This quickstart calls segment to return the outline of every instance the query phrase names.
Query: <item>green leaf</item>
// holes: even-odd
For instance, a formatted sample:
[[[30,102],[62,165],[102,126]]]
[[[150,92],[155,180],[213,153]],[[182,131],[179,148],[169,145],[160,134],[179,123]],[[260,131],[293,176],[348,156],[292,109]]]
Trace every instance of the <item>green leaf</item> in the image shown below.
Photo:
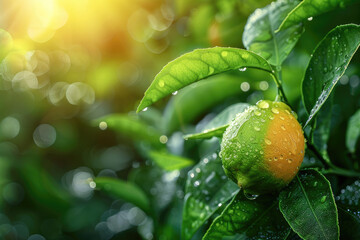
[[[254,200],[250,200],[245,197],[243,192],[239,192],[233,199],[223,212],[214,220],[203,239],[204,240],[221,240],[223,237],[236,235],[236,239],[284,239],[290,233],[290,228],[281,214],[278,207],[278,200],[272,196],[268,195],[261,196]]]
[[[356,145],[358,138],[359,140],[360,132],[360,110],[359,110],[351,117],[350,117],[346,134],[346,145],[350,151],[350,152],[355,153],[356,149]]]
[[[150,151],[149,156],[158,166],[167,171],[179,170],[192,165],[195,163],[190,159],[170,154],[166,152],[160,151]]]
[[[333,0],[329,1],[319,0],[304,0],[294,8],[286,17],[281,24],[277,31],[281,31],[290,27],[298,24],[321,14],[339,8],[343,8],[347,5],[355,2],[359,0]]]
[[[265,59],[254,53],[241,49],[234,48],[214,47],[215,48],[202,49],[198,49],[181,56],[169,63],[158,73],[150,86],[145,93],[145,95],[138,107],[137,113],[147,107],[166,96],[190,84],[213,75],[228,71],[246,67],[251,68],[257,68],[271,73],[272,71],[271,67]]]
[[[189,240],[194,234],[219,208],[236,194],[239,190],[238,186],[226,177],[222,167],[221,159],[215,153],[201,160],[192,170],[188,172],[188,176],[185,189],[185,200],[183,212],[182,235],[184,240]]]
[[[329,139],[330,133],[330,127],[331,125],[332,113],[333,97],[330,96],[330,99],[324,104],[322,108],[317,115],[316,119],[316,123],[313,127],[312,132],[313,130],[312,139],[313,143],[315,147],[326,161],[330,162],[330,159],[327,152],[327,143]]]
[[[275,31],[279,26],[285,17],[300,1],[283,0],[285,1],[278,0],[280,1],[273,2],[269,5],[261,9],[257,9],[248,19],[243,35],[243,42],[245,47],[249,50],[256,52],[267,60],[273,65],[280,66],[294,47],[303,32],[302,24],[299,24],[283,31],[275,33]]]
[[[360,45],[360,26],[352,24],[337,27],[332,30],[323,38],[314,51],[306,71],[302,84],[302,96],[305,108],[310,115],[305,125],[306,126],[320,109],[331,93],[334,87],[347,68],[350,61]]]
[[[166,107],[164,113],[164,126],[167,134],[184,127],[188,124],[195,120],[200,116],[204,114],[211,108],[222,102],[231,96],[240,95],[243,93],[240,87],[242,82],[246,80],[245,79],[227,74],[225,75],[219,75],[211,77],[205,81],[201,81],[188,86],[181,90],[176,95],[171,98]],[[247,76],[247,73],[243,74]]]
[[[280,193],[280,199],[279,203],[280,209],[292,229],[302,238],[306,240],[315,240],[325,239],[330,240],[339,238],[339,234],[338,217],[335,202],[329,181],[320,173],[314,170],[306,170],[300,172],[296,178],[291,182],[289,186]]]
[[[160,145],[160,140],[161,133],[151,126],[138,119],[138,117],[124,114],[113,114],[106,116],[102,117],[93,121],[93,125],[95,125],[105,129],[108,128],[128,137],[133,140],[139,140],[146,141],[152,143],[156,145]]]
[[[250,105],[246,103],[238,103],[232,105],[228,107],[211,120],[203,129],[201,133],[191,134],[184,136],[185,139],[199,139],[210,138],[215,136],[220,138],[228,126],[230,122],[234,119],[237,114],[242,112]]]
[[[108,177],[98,177],[94,180],[97,188],[114,197],[120,199],[122,199],[137,206],[146,212],[149,212],[150,208],[150,204],[148,199],[144,192],[140,188],[134,184],[130,182],[126,182],[119,179],[112,178]]]

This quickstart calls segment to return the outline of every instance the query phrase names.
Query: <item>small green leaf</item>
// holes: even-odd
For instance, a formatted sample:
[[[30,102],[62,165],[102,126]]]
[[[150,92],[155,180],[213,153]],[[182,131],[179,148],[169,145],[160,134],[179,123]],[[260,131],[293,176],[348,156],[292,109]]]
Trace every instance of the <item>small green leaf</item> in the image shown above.
[[[160,140],[161,133],[151,126],[138,119],[138,117],[124,114],[113,114],[106,116],[102,117],[93,121],[93,125],[98,126],[105,129],[108,128],[117,132],[134,140],[138,140],[145,141],[152,143],[156,145],[160,145]]]
[[[239,190],[238,186],[226,177],[222,167],[221,159],[215,153],[201,160],[192,170],[188,172],[188,176],[185,189],[185,201],[183,211],[182,236],[184,240],[189,240],[194,234],[219,208],[236,194]]]
[[[94,180],[97,188],[116,198],[122,199],[137,206],[146,212],[149,212],[150,208],[150,204],[148,199],[144,192],[140,188],[134,184],[130,182],[126,182],[119,179],[112,178],[108,177],[98,177]]]
[[[280,66],[294,47],[303,32],[302,24],[299,24],[283,31],[275,33],[275,31],[279,26],[285,17],[300,1],[283,0],[285,1],[279,1],[273,2],[269,5],[261,9],[257,9],[248,19],[243,35],[243,42],[245,47],[249,50],[256,52],[267,60],[273,65]]]
[[[166,152],[158,151],[151,151],[149,154],[150,157],[158,166],[167,171],[179,170],[186,167],[193,165],[195,163],[190,159],[170,154]]]
[[[336,240],[339,238],[339,231],[337,210],[329,181],[320,173],[314,170],[306,170],[300,172],[296,178],[291,182],[289,186],[280,193],[280,198],[279,205],[281,211],[293,230],[302,238],[306,240],[321,240],[319,239]]]
[[[304,104],[307,111],[310,115],[305,125],[306,126],[320,109],[331,93],[334,87],[347,68],[350,61],[360,45],[360,26],[351,24],[336,27],[327,34],[318,45],[314,51],[306,71],[302,84],[302,95]]]
[[[319,0],[304,0],[294,8],[286,17],[281,24],[277,32],[288,28],[294,25],[296,25],[307,20],[312,20],[312,18],[326,12],[328,12],[334,9],[340,8],[344,8],[346,6],[359,0],[333,0],[329,1]]]
[[[241,49],[234,48],[214,47],[215,48],[202,49],[198,49],[181,56],[169,63],[159,72],[150,86],[145,93],[145,95],[138,107],[137,113],[147,107],[166,96],[190,84],[213,75],[228,71],[246,67],[251,68],[257,68],[271,73],[272,71],[271,67],[265,59],[254,53]]]
[[[360,110],[358,110],[349,120],[348,126],[346,134],[346,144],[351,153],[355,153],[356,149],[356,143],[360,136]]]
[[[204,240],[220,240],[227,236],[232,236],[236,235],[236,239],[266,239],[281,240],[286,238],[290,231],[290,228],[281,214],[278,207],[278,200],[272,196],[268,195],[261,196],[254,200],[250,200],[245,197],[243,192],[239,192],[233,199],[222,213],[214,220],[203,239]]]
[[[199,139],[210,138],[215,136],[217,137],[221,137],[223,133],[224,133],[230,122],[234,119],[237,114],[242,112],[250,105],[246,103],[238,103],[228,107],[211,120],[203,129],[201,133],[191,134],[184,136],[185,139]]]

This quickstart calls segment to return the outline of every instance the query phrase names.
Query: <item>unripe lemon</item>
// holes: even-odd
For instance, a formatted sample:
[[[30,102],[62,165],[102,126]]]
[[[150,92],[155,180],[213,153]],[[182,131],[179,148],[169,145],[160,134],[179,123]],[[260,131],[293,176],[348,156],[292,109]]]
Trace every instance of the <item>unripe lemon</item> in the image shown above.
[[[256,105],[251,107],[236,116],[224,133],[220,152],[224,169],[227,176],[244,189],[245,193],[258,195],[279,190],[288,184],[296,176],[304,157],[304,152],[305,142],[303,132],[301,127],[289,106],[281,102],[274,102],[265,100],[261,100]]]

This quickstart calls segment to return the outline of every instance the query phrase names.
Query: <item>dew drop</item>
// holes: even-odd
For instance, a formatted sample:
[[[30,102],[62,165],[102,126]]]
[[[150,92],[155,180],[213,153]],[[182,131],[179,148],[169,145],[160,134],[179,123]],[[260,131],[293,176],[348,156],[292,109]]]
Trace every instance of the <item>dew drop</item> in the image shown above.
[[[222,57],[226,57],[228,54],[228,52],[226,51],[222,51],[221,54]]]
[[[245,66],[244,68],[240,68],[239,71],[243,72],[246,71],[247,68]]]
[[[292,159],[288,159],[288,163],[292,163]]]
[[[282,124],[281,129],[285,131],[286,129],[284,125],[283,126]]]
[[[160,87],[164,87],[165,85],[164,81],[160,80],[158,84]]]
[[[308,21],[312,21],[313,19],[313,17],[311,17],[307,18]]]
[[[316,187],[318,183],[316,180],[313,185],[313,187]]]
[[[259,127],[255,126],[254,129],[256,131],[260,131],[261,129]]]
[[[286,119],[282,116],[280,116],[281,121],[282,120],[284,120]]]
[[[271,115],[270,114],[269,119],[273,120],[274,118],[275,117]]]
[[[272,108],[271,110],[274,114],[278,114],[279,112],[280,111],[276,108]]]
[[[178,94],[178,91],[176,91],[171,94],[174,95],[174,96]]]
[[[260,195],[255,195],[244,192],[244,196],[248,199],[250,200],[254,200]]]
[[[257,116],[261,116],[261,112],[260,111],[256,111],[253,113]]]
[[[321,199],[321,203],[325,203],[325,202],[327,198],[327,196],[323,196]]]
[[[272,143],[269,139],[265,139],[265,143],[268,145],[271,145]]]
[[[258,103],[258,107],[264,109],[270,108],[269,107],[269,103],[265,101],[261,101]]]
[[[276,157],[274,157],[274,161],[278,161],[278,158]]]
[[[142,110],[144,112],[146,112],[148,109],[148,107],[147,107]]]

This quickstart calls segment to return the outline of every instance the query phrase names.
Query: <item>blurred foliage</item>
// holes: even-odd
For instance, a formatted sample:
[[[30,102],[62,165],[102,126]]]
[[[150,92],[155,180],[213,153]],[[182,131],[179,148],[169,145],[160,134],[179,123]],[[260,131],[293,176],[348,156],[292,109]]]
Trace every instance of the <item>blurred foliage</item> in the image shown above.
[[[229,46],[243,48],[242,35],[248,16],[258,8],[264,8],[271,0],[164,0],[144,1],[110,0],[106,1],[68,0],[14,0],[0,2],[0,106],[0,239],[13,240],[104,239],[180,239],[184,190],[190,158],[201,167],[201,161],[217,151],[218,140],[214,138],[202,141],[184,141],[183,133],[201,132],[209,121],[229,106],[238,102],[254,103],[263,98],[274,99],[276,88],[267,74],[249,69],[245,72],[233,71],[213,77],[210,81],[197,83],[197,88],[189,86],[135,116],[135,108],[154,77],[166,63],[184,53],[200,47]],[[360,106],[360,57],[357,53],[336,88],[329,124],[331,129],[327,146],[329,156],[336,166],[360,169],[358,136],[346,136],[346,128],[357,124],[358,114],[354,115]],[[360,21],[357,4],[353,7],[336,9],[336,17],[332,11],[305,23],[306,30],[284,64],[283,71],[284,89],[293,108],[306,114],[300,102],[300,87],[310,55],[319,41],[336,25]],[[354,182],[344,178],[332,181],[334,194],[340,197],[341,189]],[[107,195],[101,188],[108,189],[117,188],[118,194]],[[315,156],[309,155],[305,163],[315,167]],[[200,229],[194,239],[200,239],[204,230]],[[133,195],[123,196],[125,190]],[[111,119],[117,119],[112,125]]]

